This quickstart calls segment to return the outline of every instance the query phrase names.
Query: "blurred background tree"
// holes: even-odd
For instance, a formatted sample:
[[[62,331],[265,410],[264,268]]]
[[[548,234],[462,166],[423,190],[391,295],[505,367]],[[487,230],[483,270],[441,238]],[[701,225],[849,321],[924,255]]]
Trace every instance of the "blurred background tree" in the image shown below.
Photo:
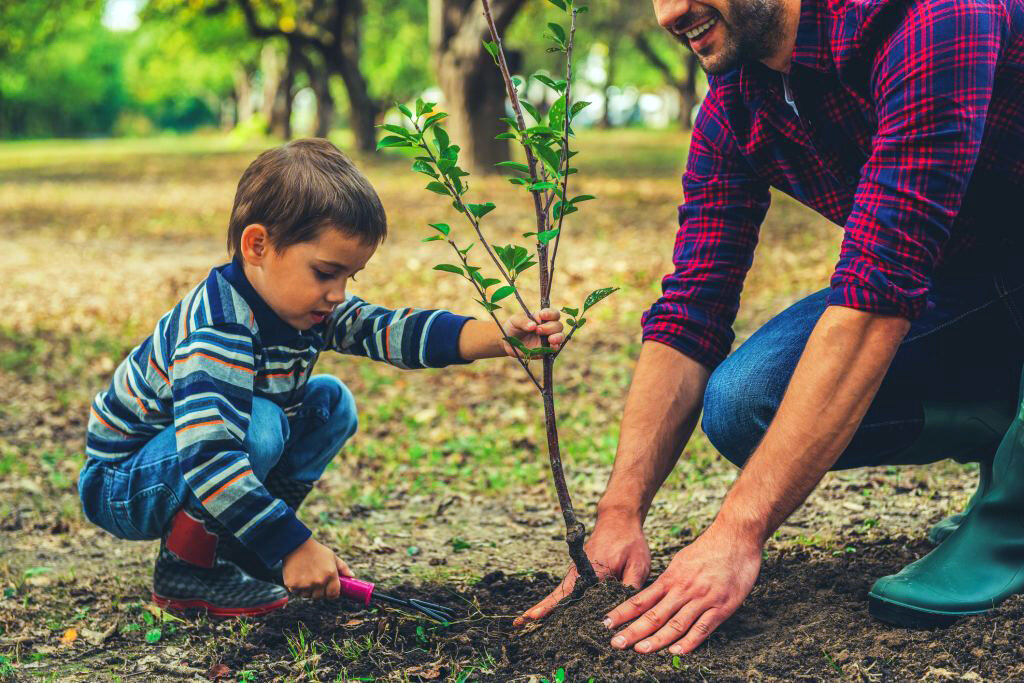
[[[350,131],[353,148],[370,155],[375,147],[376,125],[390,115],[393,105],[425,94],[443,101],[468,165],[484,173],[509,153],[504,141],[494,141],[496,119],[506,104],[496,69],[481,45],[485,32],[478,0],[22,0],[0,4],[0,138],[107,136],[134,136],[222,129],[244,136],[266,135],[284,139],[297,135],[326,136],[342,128]],[[579,126],[689,126],[703,81],[692,56],[656,25],[649,7],[609,0],[591,0],[587,28],[579,37],[578,93],[595,103]],[[508,45],[520,74],[556,66],[541,37],[554,10],[545,0],[495,0],[497,20],[508,27]],[[543,111],[542,89],[526,85],[527,93]]]

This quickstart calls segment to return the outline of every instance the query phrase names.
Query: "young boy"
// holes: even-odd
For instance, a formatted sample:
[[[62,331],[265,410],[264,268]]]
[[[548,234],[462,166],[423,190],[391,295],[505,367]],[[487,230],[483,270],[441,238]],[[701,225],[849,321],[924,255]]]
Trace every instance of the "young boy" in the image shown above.
[[[162,538],[153,576],[153,600],[171,610],[204,609],[218,616],[257,615],[284,606],[290,593],[313,598],[337,598],[340,590],[338,574],[353,575],[343,560],[317,541],[295,512],[334,456],[357,429],[357,412],[351,393],[336,377],[310,374],[323,349],[373,358],[404,368],[440,367],[512,353],[497,326],[443,311],[383,308],[346,295],[347,282],[365,267],[386,234],[386,215],[372,186],[341,152],[326,140],[299,140],[261,154],[240,177],[227,233],[231,263],[216,268],[157,323],[154,333],[135,348],[116,370],[110,387],[94,398],[88,427],[87,458],[78,486],[86,518],[118,537],[131,540]],[[545,334],[554,347],[563,341],[557,312],[544,310],[538,326],[523,315],[510,318],[508,332],[534,347]]]

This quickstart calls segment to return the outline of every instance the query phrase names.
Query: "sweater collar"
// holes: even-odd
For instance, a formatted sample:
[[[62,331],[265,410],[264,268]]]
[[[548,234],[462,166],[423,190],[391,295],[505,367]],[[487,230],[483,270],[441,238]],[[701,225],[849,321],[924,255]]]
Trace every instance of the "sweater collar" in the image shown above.
[[[271,344],[289,341],[301,336],[301,331],[291,326],[278,316],[252,286],[244,272],[244,268],[239,260],[235,259],[231,262],[222,266],[218,269],[227,282],[242,296],[253,312],[262,343]]]

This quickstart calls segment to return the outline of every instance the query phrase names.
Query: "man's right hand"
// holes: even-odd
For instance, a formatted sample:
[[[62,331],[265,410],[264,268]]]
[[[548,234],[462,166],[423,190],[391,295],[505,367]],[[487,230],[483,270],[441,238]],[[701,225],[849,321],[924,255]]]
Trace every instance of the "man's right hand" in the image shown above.
[[[603,517],[599,515],[593,532],[585,547],[585,551],[600,579],[615,578],[634,588],[640,588],[650,571],[651,554],[642,530],[642,522],[634,518],[627,518],[608,515]],[[557,588],[540,602],[528,610],[514,622],[517,627],[544,617],[563,599],[571,593],[578,576],[575,566],[571,566],[565,577]]]
[[[299,596],[315,599],[337,599],[340,595],[340,587],[339,574],[354,578],[354,575],[345,562],[327,547],[317,542],[311,537],[284,558],[283,565],[283,582],[288,591]]]

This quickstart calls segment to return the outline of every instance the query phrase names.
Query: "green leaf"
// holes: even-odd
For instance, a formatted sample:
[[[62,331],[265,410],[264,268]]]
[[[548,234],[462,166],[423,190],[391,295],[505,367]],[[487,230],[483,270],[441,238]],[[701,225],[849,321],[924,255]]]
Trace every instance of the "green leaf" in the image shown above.
[[[530,172],[529,171],[529,167],[525,164],[519,162],[511,161],[503,161],[495,164],[496,166],[501,167],[506,167],[526,173]]]
[[[145,635],[145,639],[147,643],[155,643],[160,641],[162,637],[162,632],[160,628],[154,628],[147,631]]]
[[[567,7],[564,0],[549,0],[550,3],[564,11],[567,11]]]
[[[561,25],[551,22],[547,24],[557,42],[564,45],[566,43],[567,37],[564,29]]]
[[[539,111],[533,104],[528,101],[524,99],[525,100],[521,100],[521,104],[522,108],[526,110],[531,116],[535,121],[539,122],[543,121],[543,117],[540,115]]]
[[[596,197],[592,195],[580,195],[571,199],[570,202],[574,204],[595,199]]]
[[[497,44],[493,41],[484,41],[484,46],[487,52],[491,55],[497,65],[498,59],[499,49]]]
[[[578,308],[564,307],[560,310],[568,315],[573,316],[578,315]]]
[[[471,203],[466,205],[472,215],[477,218],[481,218],[495,208],[495,204],[491,202],[479,204],[473,204]]]
[[[414,119],[413,113],[408,107],[403,104],[398,104],[397,106],[401,113],[411,120]]]
[[[426,189],[437,194],[447,196],[451,196],[451,192],[440,182],[435,181],[427,184]]]
[[[507,336],[503,339],[522,354],[527,357],[531,355],[531,350],[518,338],[510,336]]]
[[[570,119],[575,118],[578,113],[591,104],[589,101],[578,101],[572,105],[570,113]]]
[[[408,140],[402,137],[393,135],[382,138],[377,144],[377,150],[393,147],[407,147],[411,146]]]
[[[500,283],[502,280],[495,278],[481,278],[480,283],[483,288],[488,288]]]
[[[544,125],[532,126],[526,130],[526,133],[531,135],[544,136],[559,137],[561,133],[550,126]]]
[[[546,244],[552,240],[558,235],[560,231],[556,228],[551,230],[544,231],[537,234],[537,241],[542,244]]]
[[[423,131],[425,132],[438,123],[444,119],[448,117],[448,114],[443,112],[438,112],[427,119],[424,123],[423,127]]]
[[[527,261],[516,266],[517,276],[527,270],[531,267],[536,265],[536,261],[530,260],[528,259]]]
[[[421,242],[426,243],[428,242],[439,241],[443,240],[444,238],[438,235],[435,235],[422,239]]]
[[[501,133],[494,137],[498,140],[512,139],[516,139],[516,134],[509,132],[505,133]]]
[[[412,170],[432,177],[437,178],[438,176],[429,163],[421,160],[416,160],[412,165]]]
[[[547,181],[531,184],[529,190],[533,191],[552,190],[557,189],[557,185],[551,182]]]
[[[439,223],[435,224],[427,224],[436,230],[446,237],[450,234],[450,225],[443,223]]]
[[[565,122],[565,96],[563,95],[556,100],[549,110],[548,118],[549,126],[554,129],[562,133]]]
[[[380,124],[378,127],[402,137],[407,138],[411,137],[412,135],[411,131],[402,126],[390,124]]]
[[[515,287],[508,285],[502,287],[495,291],[491,298],[491,302],[496,302],[500,300],[505,298],[515,292]]]
[[[559,92],[563,92],[566,87],[566,81],[561,79],[556,81],[543,74],[534,74],[534,78],[549,87]]]
[[[529,179],[518,177],[508,178],[508,182],[514,185],[527,185],[530,183]]]
[[[424,102],[421,98],[417,98],[415,104],[415,109],[417,118],[418,117],[422,116],[424,112]]]
[[[544,145],[537,145],[534,148],[538,155],[555,175],[560,175],[560,160],[557,153]]]
[[[475,242],[471,242],[468,246],[463,249],[459,250],[458,251],[465,257],[475,244]]]
[[[616,287],[609,287],[605,288],[599,289],[591,293],[586,299],[584,303],[583,310],[584,312],[599,302],[619,289]]]
[[[443,153],[450,145],[450,138],[444,129],[440,127],[436,127],[433,129],[435,140],[439,150]]]
[[[464,271],[460,267],[450,264],[438,264],[433,267],[433,270],[441,271],[456,274],[461,276],[465,276]]]
[[[500,305],[495,304],[481,300],[477,299],[475,301],[485,308],[489,313],[502,308]]]
[[[511,79],[514,85],[517,89],[522,86],[523,82],[521,78],[517,76],[513,76],[512,79]]]

